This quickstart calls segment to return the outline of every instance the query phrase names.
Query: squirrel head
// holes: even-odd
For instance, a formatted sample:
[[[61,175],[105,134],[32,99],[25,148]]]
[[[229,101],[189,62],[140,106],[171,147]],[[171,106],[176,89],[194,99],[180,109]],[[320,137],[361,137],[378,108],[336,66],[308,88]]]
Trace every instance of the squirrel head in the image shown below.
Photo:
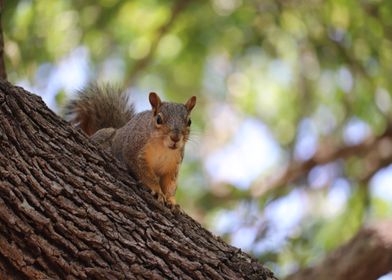
[[[162,138],[164,146],[174,150],[183,148],[189,137],[191,122],[190,114],[196,103],[196,97],[192,96],[185,104],[168,102],[162,102],[159,96],[154,92],[149,93],[149,100],[152,107],[153,118],[152,120],[155,136]]]

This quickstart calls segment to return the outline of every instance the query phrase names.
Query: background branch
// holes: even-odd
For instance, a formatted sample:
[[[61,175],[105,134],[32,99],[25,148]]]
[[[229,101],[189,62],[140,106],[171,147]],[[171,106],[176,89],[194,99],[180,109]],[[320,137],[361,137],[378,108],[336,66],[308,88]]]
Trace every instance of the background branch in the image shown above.
[[[323,261],[312,267],[301,270],[287,277],[286,280],[311,280],[315,279],[322,280],[332,279],[337,280],[345,280],[349,279],[364,280],[374,280],[381,276],[386,274],[392,270],[392,237],[390,233],[392,230],[392,220],[388,220],[362,229],[348,242],[327,256]]]
[[[140,72],[144,70],[150,63],[160,42],[163,37],[170,29],[180,14],[187,6],[192,0],[177,0],[172,8],[171,16],[168,21],[161,26],[157,31],[154,38],[151,43],[151,47],[149,51],[145,57],[137,61],[133,68],[127,73],[127,79],[125,83],[128,87],[132,85],[135,80]]]
[[[345,159],[354,156],[362,156],[366,158],[365,170],[360,179],[363,180],[367,180],[378,170],[390,163],[392,156],[392,125],[391,124],[381,136],[372,136],[368,138],[361,143],[354,145],[348,145],[335,147],[325,144],[317,150],[314,156],[307,160],[302,162],[296,161],[289,163],[287,168],[276,178],[271,178],[265,182],[254,186],[254,195],[261,196],[267,192],[280,189],[285,187],[289,184],[298,180],[316,166],[326,164],[341,159]]]
[[[2,17],[4,9],[4,1],[2,0],[0,0],[0,79],[7,79],[7,77],[4,59],[4,40],[3,36],[2,19],[3,21]]]

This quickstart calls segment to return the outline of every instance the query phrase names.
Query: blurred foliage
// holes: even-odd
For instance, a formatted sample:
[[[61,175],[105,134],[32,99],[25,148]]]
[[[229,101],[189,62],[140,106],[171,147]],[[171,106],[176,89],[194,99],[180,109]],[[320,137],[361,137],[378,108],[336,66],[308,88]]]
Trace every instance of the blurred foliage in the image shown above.
[[[48,85],[60,77],[49,75],[66,64],[62,75],[73,73],[75,65],[65,63],[75,49],[83,49],[86,54],[85,82],[95,80],[123,83],[143,96],[152,89],[162,93],[169,100],[184,101],[191,95],[198,95],[198,103],[193,118],[193,135],[181,173],[178,201],[190,215],[234,244],[253,254],[268,265],[279,275],[284,275],[296,268],[311,264],[352,236],[363,223],[391,216],[392,208],[387,199],[374,193],[370,179],[361,179],[366,163],[360,154],[322,166],[315,167],[285,188],[264,193],[259,190],[267,175],[280,174],[287,164],[294,160],[307,160],[318,149],[359,143],[366,138],[383,133],[391,119],[392,65],[392,2],[375,0],[330,0],[288,1],[256,0],[252,1],[232,0],[191,1],[147,0],[124,1],[116,0],[39,0],[6,1],[3,22],[8,79],[42,94],[52,94],[55,104],[64,103],[73,89],[73,79],[66,79],[50,93]],[[265,124],[279,152],[278,159],[263,169],[247,184],[241,186],[229,180],[217,179],[206,163],[210,155],[228,146],[246,118]],[[291,225],[281,228],[282,217],[299,210]],[[248,162],[247,154],[237,161]]]

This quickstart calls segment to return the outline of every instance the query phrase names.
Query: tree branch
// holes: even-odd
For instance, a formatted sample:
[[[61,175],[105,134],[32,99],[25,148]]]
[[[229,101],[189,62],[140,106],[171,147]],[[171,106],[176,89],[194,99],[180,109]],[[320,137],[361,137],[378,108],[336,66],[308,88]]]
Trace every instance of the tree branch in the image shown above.
[[[354,156],[366,156],[368,159],[367,163],[368,163],[367,169],[360,179],[365,180],[370,178],[379,168],[384,166],[392,157],[391,151],[392,129],[392,125],[390,125],[382,135],[377,137],[372,136],[360,143],[355,145],[348,145],[340,147],[332,147],[329,145],[325,145],[319,148],[313,157],[305,161],[300,162],[296,161],[291,162],[285,170],[277,177],[271,178],[262,184],[256,185],[253,188],[253,192],[255,196],[260,196],[270,191],[286,187],[290,183],[294,182],[306,174],[313,168],[318,165],[321,165],[341,159],[345,159]]]
[[[61,119],[48,109],[40,98],[12,85],[4,80],[0,81],[0,279],[27,279],[260,279],[271,280],[276,279],[270,271],[248,255],[216,238],[187,215],[172,211],[156,200],[146,188],[136,183],[124,167],[109,154],[95,147],[86,136]]]
[[[322,280],[332,279],[337,280],[345,280],[349,279],[362,280],[375,280],[381,276],[386,274],[392,270],[392,220],[388,220],[365,228],[360,231],[348,242],[330,254],[322,261],[313,267],[301,270],[287,277],[286,280],[311,280],[315,279]]]
[[[153,57],[161,39],[170,29],[176,20],[179,15],[187,6],[192,0],[177,0],[173,6],[171,16],[168,21],[161,26],[158,30],[156,34],[154,39],[152,40],[151,47],[149,51],[145,57],[139,60],[127,75],[127,79],[124,85],[130,86],[136,79],[138,74],[146,68],[151,61]]]
[[[2,79],[6,80],[7,78],[6,70],[5,66],[4,57],[4,42],[3,33],[2,22],[3,18],[4,4],[3,0],[0,0],[0,79]]]

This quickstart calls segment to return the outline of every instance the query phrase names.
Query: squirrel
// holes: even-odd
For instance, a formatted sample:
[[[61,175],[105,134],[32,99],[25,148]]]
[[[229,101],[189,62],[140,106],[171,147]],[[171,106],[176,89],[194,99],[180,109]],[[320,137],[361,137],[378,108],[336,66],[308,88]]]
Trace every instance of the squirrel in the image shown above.
[[[177,185],[178,172],[184,156],[184,147],[189,138],[191,122],[190,114],[196,103],[196,97],[192,96],[185,104],[169,102],[162,102],[159,96],[154,92],[149,92],[149,101],[152,108],[136,114],[133,104],[129,104],[129,96],[125,91],[109,86],[90,85],[90,86],[78,92],[77,97],[69,102],[66,108],[66,114],[72,124],[81,128],[90,138],[96,144],[112,153],[115,157],[126,165],[131,174],[135,176],[141,183],[149,188],[159,201],[168,203],[173,206],[177,206],[175,196]]]

